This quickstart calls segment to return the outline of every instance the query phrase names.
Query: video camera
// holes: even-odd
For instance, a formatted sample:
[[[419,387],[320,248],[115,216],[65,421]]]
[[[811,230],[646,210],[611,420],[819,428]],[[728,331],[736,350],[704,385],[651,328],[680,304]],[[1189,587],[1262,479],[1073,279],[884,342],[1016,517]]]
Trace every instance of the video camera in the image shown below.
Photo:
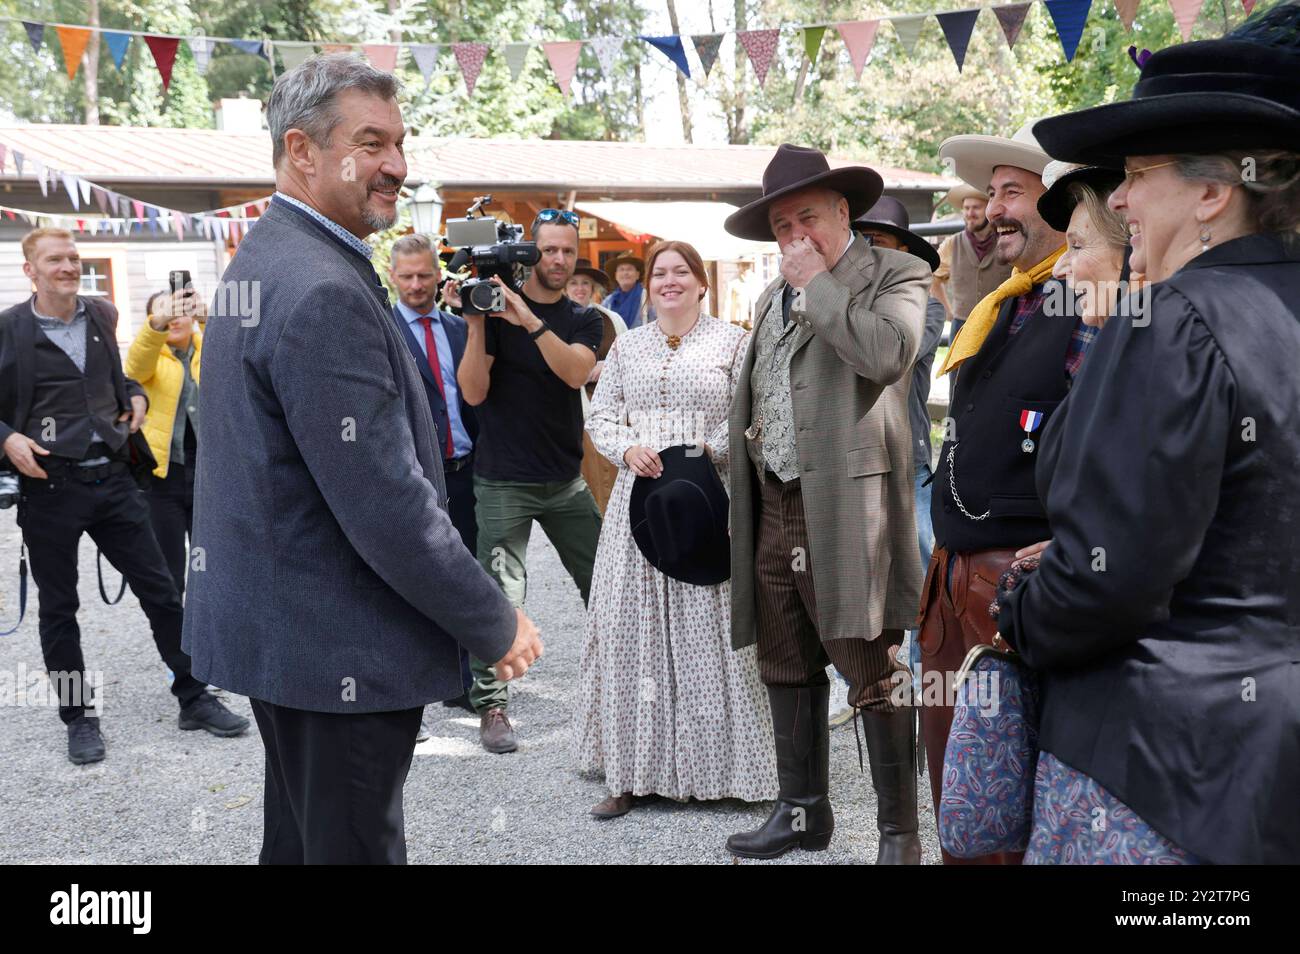
[[[461,284],[462,312],[469,315],[498,314],[505,312],[505,300],[502,288],[490,280],[495,276],[514,291],[519,291],[522,283],[520,273],[523,267],[535,265],[541,259],[536,243],[523,241],[524,226],[504,223],[482,213],[492,200],[491,194],[476,199],[464,218],[447,220],[447,244],[458,249],[446,267],[449,272],[458,272],[468,264],[473,266],[475,277]]]

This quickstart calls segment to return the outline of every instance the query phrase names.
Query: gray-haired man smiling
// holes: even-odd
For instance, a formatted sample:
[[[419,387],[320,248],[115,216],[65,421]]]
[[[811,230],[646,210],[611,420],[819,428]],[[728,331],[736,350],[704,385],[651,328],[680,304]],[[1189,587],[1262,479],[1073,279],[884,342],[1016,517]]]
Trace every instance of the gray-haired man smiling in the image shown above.
[[[263,863],[405,862],[402,793],[424,704],[461,693],[457,641],[482,660],[494,660],[501,679],[520,675],[542,652],[535,626],[509,603],[462,543],[447,514],[439,436],[414,362],[392,320],[386,293],[371,264],[365,236],[396,221],[396,197],[407,173],[396,79],[351,56],[331,55],[311,59],[278,79],[268,106],[278,192],[227,268],[224,283],[260,283],[260,320],[250,324],[216,307],[208,325],[201,404],[205,450],[197,476],[194,541],[204,568],[191,576],[184,635],[201,678],[249,696],[267,750]]]

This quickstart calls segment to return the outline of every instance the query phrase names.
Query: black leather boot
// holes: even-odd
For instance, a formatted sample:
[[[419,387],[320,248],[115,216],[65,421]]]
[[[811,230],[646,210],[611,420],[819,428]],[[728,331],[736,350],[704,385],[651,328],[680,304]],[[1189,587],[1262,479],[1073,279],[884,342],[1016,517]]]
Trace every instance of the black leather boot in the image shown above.
[[[876,865],[916,865],[921,863],[921,846],[918,831],[916,759],[912,709],[904,708],[888,712],[862,711],[863,730],[868,750],[873,787],[877,796],[877,824],[880,835]]]
[[[794,688],[768,687],[773,720],[779,783],[778,800],[770,816],[759,829],[730,836],[725,844],[729,852],[739,857],[768,859],[778,857],[796,846],[811,851],[825,850],[829,845],[835,824],[829,797],[829,731],[828,720],[829,684]]]

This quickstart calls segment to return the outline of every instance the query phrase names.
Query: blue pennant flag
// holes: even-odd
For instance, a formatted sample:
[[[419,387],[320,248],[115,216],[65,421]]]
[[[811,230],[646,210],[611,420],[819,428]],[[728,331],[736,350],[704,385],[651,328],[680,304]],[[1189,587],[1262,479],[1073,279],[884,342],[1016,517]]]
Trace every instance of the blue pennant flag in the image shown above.
[[[114,31],[103,31],[102,35],[108,47],[116,66],[120,70],[127,52],[131,38],[130,34]]]
[[[690,70],[681,36],[675,35],[668,36],[639,36],[640,39],[655,47],[671,60],[686,77],[690,78]]]
[[[1091,5],[1091,0],[1044,0],[1057,31],[1065,53],[1067,61],[1072,61],[1077,50]]]
[[[22,21],[30,42],[33,48],[34,52],[39,53],[44,38],[45,25],[41,23]]]
[[[232,39],[226,41],[241,51],[248,54],[260,57],[265,60],[268,59],[266,54],[264,41],[259,39]]]
[[[972,32],[979,14],[980,9],[947,12],[935,14],[938,20],[960,72],[963,67]]]

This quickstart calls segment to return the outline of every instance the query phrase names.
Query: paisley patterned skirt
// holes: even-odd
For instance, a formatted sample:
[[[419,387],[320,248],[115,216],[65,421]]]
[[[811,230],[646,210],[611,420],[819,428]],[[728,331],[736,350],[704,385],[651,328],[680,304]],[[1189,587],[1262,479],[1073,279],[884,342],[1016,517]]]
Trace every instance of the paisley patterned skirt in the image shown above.
[[[1166,839],[1092,778],[1070,767],[1045,751],[1040,754],[1036,771],[1032,831],[1023,864],[1152,865],[1200,864],[1199,859]]]

